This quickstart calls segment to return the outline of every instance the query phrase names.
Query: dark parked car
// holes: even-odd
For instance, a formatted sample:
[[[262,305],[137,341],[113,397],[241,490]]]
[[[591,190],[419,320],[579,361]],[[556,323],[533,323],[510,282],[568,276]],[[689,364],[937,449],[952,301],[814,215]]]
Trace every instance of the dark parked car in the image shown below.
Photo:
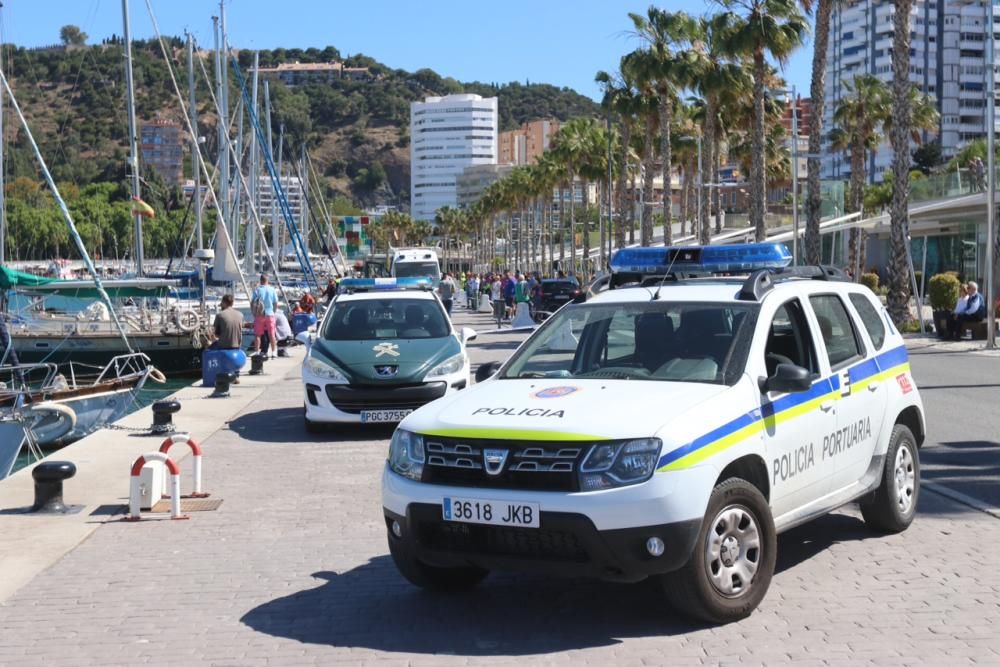
[[[543,279],[541,283],[541,311],[554,312],[565,304],[579,297],[582,293],[580,287],[575,281],[567,279]]]

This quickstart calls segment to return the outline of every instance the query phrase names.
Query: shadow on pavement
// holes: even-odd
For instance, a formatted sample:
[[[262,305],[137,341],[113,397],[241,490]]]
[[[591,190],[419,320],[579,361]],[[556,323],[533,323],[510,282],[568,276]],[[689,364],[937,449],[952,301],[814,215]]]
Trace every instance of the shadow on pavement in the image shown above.
[[[350,424],[328,427],[322,433],[310,434],[305,431],[303,407],[267,409],[243,414],[229,422],[229,428],[248,441],[266,443],[355,442],[390,438],[396,424],[382,424],[372,425]]]
[[[867,528],[863,520],[853,516],[838,513],[824,516],[781,534],[778,538],[778,550],[775,571],[779,573],[792,568],[824,551],[835,544],[881,537],[879,533]]]
[[[922,475],[924,479],[931,480],[996,507],[1000,507],[1000,485],[997,480],[1000,479],[1000,443],[980,440],[943,442],[932,447],[922,448],[921,454]]]
[[[473,591],[461,594],[440,594],[423,591],[409,584],[398,574],[389,556],[378,556],[366,564],[343,573],[319,572],[312,575],[323,582],[320,586],[267,602],[244,615],[240,621],[257,631],[306,643],[356,647],[395,652],[484,656],[545,654],[574,649],[614,645],[624,637],[681,634],[704,627],[688,622],[673,614],[650,582],[628,585],[581,580],[493,575]]]

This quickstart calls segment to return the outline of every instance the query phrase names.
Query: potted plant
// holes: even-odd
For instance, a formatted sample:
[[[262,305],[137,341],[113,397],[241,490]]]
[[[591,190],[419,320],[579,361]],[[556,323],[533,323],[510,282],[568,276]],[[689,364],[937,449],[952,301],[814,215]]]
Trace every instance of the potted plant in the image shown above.
[[[939,337],[943,337],[947,334],[948,321],[958,301],[960,284],[959,279],[952,273],[944,273],[933,276],[928,283],[928,293],[930,304],[933,310],[934,325]]]

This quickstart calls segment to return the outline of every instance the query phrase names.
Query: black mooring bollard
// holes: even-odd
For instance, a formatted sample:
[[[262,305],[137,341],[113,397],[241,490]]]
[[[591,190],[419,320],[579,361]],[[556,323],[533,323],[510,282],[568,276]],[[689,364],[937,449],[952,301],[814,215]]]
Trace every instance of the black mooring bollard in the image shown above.
[[[155,433],[161,433],[172,432],[175,430],[172,421],[172,415],[180,410],[181,406],[179,402],[175,400],[164,400],[153,403],[152,408],[154,419],[151,431]]]
[[[230,394],[230,386],[237,378],[236,374],[231,372],[221,372],[216,375],[215,388],[212,397],[228,397]]]
[[[251,356],[251,369],[249,372],[250,375],[258,375],[263,373],[263,367],[266,356],[260,352]]]
[[[76,473],[76,467],[73,463],[65,461],[46,461],[37,465],[32,471],[32,476],[34,480],[35,500],[30,512],[65,513],[67,509],[63,502],[63,481],[73,477]]]

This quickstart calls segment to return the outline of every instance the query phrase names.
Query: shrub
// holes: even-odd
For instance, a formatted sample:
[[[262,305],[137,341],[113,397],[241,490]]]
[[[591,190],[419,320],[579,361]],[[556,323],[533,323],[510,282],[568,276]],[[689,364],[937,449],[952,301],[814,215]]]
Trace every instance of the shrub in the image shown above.
[[[954,309],[959,297],[959,291],[960,283],[957,277],[951,272],[934,275],[930,280],[928,284],[929,289],[928,291],[930,304],[933,310],[937,311],[942,310],[950,311]]]
[[[860,283],[869,288],[872,292],[877,293],[879,286],[879,277],[877,273],[863,273],[860,277]]]

